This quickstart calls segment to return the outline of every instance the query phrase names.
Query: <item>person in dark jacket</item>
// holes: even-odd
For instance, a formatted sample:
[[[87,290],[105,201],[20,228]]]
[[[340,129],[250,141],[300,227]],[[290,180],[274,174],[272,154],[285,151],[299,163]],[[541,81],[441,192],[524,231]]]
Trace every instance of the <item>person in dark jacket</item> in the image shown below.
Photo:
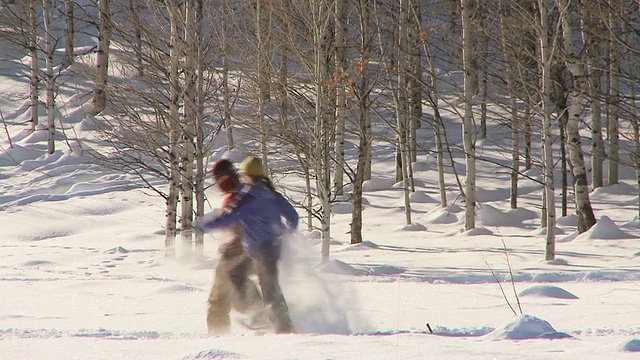
[[[261,295],[256,285],[248,276],[254,271],[252,262],[243,249],[242,240],[242,234],[239,224],[228,228],[229,237],[222,242],[219,248],[220,258],[215,270],[214,280],[208,300],[207,319],[207,328],[209,335],[218,335],[230,332],[230,312],[232,307],[240,313],[257,314],[263,312],[263,304]],[[220,209],[224,211],[231,201],[240,182],[239,175],[230,161],[223,159],[216,162],[212,168],[212,174],[218,188],[225,193]]]
[[[237,188],[236,194],[221,213],[210,213],[197,220],[197,227],[204,232],[240,224],[243,236],[242,240],[244,249],[255,264],[265,307],[277,333],[288,333],[293,332],[293,326],[289,316],[287,304],[282,293],[278,278],[277,264],[280,257],[282,237],[291,231],[297,229],[299,217],[295,209],[282,195],[265,187],[248,184],[240,184]]]

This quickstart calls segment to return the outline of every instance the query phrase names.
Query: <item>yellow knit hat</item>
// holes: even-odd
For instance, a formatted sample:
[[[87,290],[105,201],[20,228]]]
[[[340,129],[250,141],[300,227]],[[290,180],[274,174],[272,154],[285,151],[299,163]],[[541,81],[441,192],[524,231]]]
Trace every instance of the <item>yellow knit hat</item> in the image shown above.
[[[250,156],[245,158],[241,164],[240,169],[241,173],[246,175],[253,176],[265,176],[262,163],[259,159],[254,157]]]

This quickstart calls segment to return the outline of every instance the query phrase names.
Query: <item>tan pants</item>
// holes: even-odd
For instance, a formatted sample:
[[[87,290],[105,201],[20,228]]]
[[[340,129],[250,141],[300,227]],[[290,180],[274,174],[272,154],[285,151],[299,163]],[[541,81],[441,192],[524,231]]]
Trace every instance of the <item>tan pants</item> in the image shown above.
[[[231,241],[226,248],[221,249],[221,258],[216,268],[212,287],[208,302],[207,325],[209,335],[218,335],[230,332],[230,312],[232,308],[241,313],[259,313],[264,307],[260,293],[255,283],[248,278],[254,271],[252,261],[243,252],[239,237]]]

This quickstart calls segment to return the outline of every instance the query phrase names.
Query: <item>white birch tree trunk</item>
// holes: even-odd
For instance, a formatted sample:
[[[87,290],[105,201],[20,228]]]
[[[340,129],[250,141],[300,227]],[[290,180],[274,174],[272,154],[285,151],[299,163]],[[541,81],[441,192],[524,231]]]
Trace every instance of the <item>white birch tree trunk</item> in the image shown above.
[[[574,54],[575,50],[571,19],[570,0],[559,0],[563,34],[565,62],[572,75],[572,86],[569,92],[570,104],[568,108],[567,125],[567,142],[570,152],[570,162],[573,178],[574,196],[578,221],[578,232],[583,233],[596,223],[589,197],[589,191],[586,170],[579,131],[581,120],[582,105],[584,98],[584,92],[587,88],[587,76],[583,62]]]
[[[229,49],[229,41],[227,37],[228,31],[227,21],[223,21],[222,24],[223,32],[221,35],[222,57],[222,89],[223,95],[223,123],[226,131],[227,149],[232,151],[235,147],[233,132],[233,127],[231,115],[231,89],[229,85],[229,56],[230,58]],[[225,17],[230,16],[230,13],[227,0],[225,0],[223,6]]]
[[[36,14],[37,0],[32,0],[29,2],[28,15],[29,37],[30,71],[29,79],[30,89],[30,128],[31,132],[35,131],[39,123],[39,67],[38,63],[39,59],[38,40],[37,12]]]
[[[48,136],[47,149],[48,154],[53,154],[55,151],[55,137],[56,133],[55,120],[55,75],[53,70],[54,52],[54,42],[52,24],[52,10],[53,5],[52,0],[43,0],[43,19],[45,34],[45,38],[46,84],[46,99]]]
[[[540,13],[540,25],[538,29],[538,33],[540,44],[540,59],[542,74],[542,115],[544,180],[544,192],[543,199],[544,203],[543,216],[544,222],[546,226],[546,235],[545,260],[551,260],[555,259],[555,238],[556,222],[555,195],[553,169],[554,165],[553,158],[551,120],[552,107],[551,94],[552,90],[551,77],[551,64],[553,57],[548,38],[549,28],[547,14],[547,4],[546,0],[538,0],[538,5]]]
[[[410,130],[410,141],[409,145],[410,153],[410,164],[417,161],[417,153],[418,145],[417,130],[421,128],[422,110],[422,101],[423,83],[422,78],[423,72],[421,46],[423,33],[421,28],[422,26],[421,1],[410,0],[409,28],[408,33],[409,38],[408,42],[409,62],[410,71],[411,75],[409,79],[409,110],[410,118],[409,122]],[[412,172],[412,166],[408,165],[411,173],[412,192],[414,190],[414,180]]]
[[[99,8],[99,19],[98,42],[98,46],[96,64],[96,78],[93,95],[93,115],[96,115],[103,111],[106,105],[106,88],[108,76],[109,55],[111,23],[110,0],[98,0]]]
[[[169,89],[170,94],[169,105],[169,148],[170,162],[169,169],[170,175],[167,201],[166,218],[165,248],[167,257],[175,257],[175,247],[177,210],[180,190],[180,146],[181,130],[179,116],[179,65],[178,63],[180,54],[179,49],[179,43],[177,7],[176,0],[168,0],[167,5],[169,11],[170,21],[170,30],[171,34],[170,45]],[[184,253],[186,257],[191,257],[191,250],[190,246],[184,249]]]
[[[465,230],[470,230],[475,228],[476,187],[476,175],[475,152],[473,116],[473,98],[477,90],[477,70],[475,67],[476,46],[474,32],[471,17],[475,6],[475,0],[461,0],[462,12],[463,42],[464,95],[463,136],[463,141],[466,159],[465,204]]]
[[[638,117],[637,97],[636,88],[637,84],[630,80],[628,84],[630,107],[629,105],[630,116],[630,120],[633,131],[634,149],[632,158],[634,162],[635,166],[636,177],[638,197],[639,202],[638,207],[637,219],[640,221],[640,121]],[[637,55],[629,51],[625,59],[626,61],[627,69],[632,69],[633,64],[637,64]],[[632,46],[637,46],[638,42],[633,42],[633,36],[631,33],[627,33],[628,43]],[[623,25],[623,30],[626,30],[627,25]],[[627,24],[626,20],[624,24]]]
[[[186,0],[184,4],[184,47],[181,47],[181,56],[184,60],[183,75],[184,73],[183,108],[182,141],[184,148],[181,155],[182,172],[181,189],[181,235],[182,241],[185,245],[194,243],[194,252],[191,257],[196,261],[203,260],[203,248],[193,242],[193,230],[194,196],[195,190],[194,185],[195,145],[195,135],[197,108],[196,90],[197,78],[196,66],[198,45],[196,41],[196,8],[194,0]]]
[[[619,36],[618,25],[618,15],[615,11],[615,9],[611,9],[609,15],[609,27],[610,31],[609,52],[609,75],[608,98],[607,105],[609,109],[607,123],[607,139],[609,144],[608,171],[608,185],[618,184],[619,180],[619,165],[620,160],[619,149],[619,102],[620,98],[619,79],[619,65],[618,46],[616,38]]]
[[[603,165],[605,157],[602,133],[602,114],[600,85],[601,73],[600,65],[598,63],[600,56],[598,42],[593,33],[598,29],[593,29],[596,25],[586,6],[581,6],[583,24],[582,29],[584,43],[586,47],[586,52],[588,68],[590,105],[591,109],[591,153],[592,172],[591,176],[593,189],[598,188],[603,186]]]
[[[482,33],[480,42],[481,50],[481,55],[479,56],[482,60],[481,77],[480,102],[480,127],[479,136],[481,139],[485,139],[487,135],[487,118],[488,86],[488,79],[489,75],[488,62],[489,40],[489,35]]]
[[[328,97],[323,85],[330,77],[328,71],[327,54],[329,50],[329,10],[328,1],[316,1],[313,12],[315,17],[313,26],[315,61],[315,90],[316,94],[315,115],[315,128],[314,165],[316,176],[316,188],[320,202],[321,208],[320,228],[321,232],[321,263],[329,262],[330,251],[331,209],[330,197],[331,193],[329,150],[331,137],[329,130],[330,123],[328,107]]]
[[[335,164],[333,188],[336,195],[342,195],[344,184],[345,152],[345,127],[347,114],[346,91],[345,82],[346,84],[347,64],[347,2],[341,1],[335,1],[335,40],[336,44],[335,49],[335,65],[337,74],[336,95],[336,119],[335,142],[334,152],[335,156]]]
[[[194,40],[193,38],[196,61],[196,89],[194,109],[195,109],[195,153],[196,169],[194,182],[195,190],[196,216],[200,216],[204,215],[205,209],[205,183],[206,171],[205,166],[206,158],[206,154],[204,146],[204,82],[203,78],[204,74],[204,61],[202,45],[203,32],[202,23],[202,17],[204,0],[194,0]],[[201,232],[195,232],[195,247],[196,257],[200,259],[204,259],[204,234]]]
[[[637,183],[638,199],[640,200],[640,122],[638,118],[637,109],[637,104],[635,86],[632,84],[630,84],[629,89],[630,89],[631,107],[631,119],[633,131],[634,145],[634,157],[633,155],[636,171],[636,179]],[[637,218],[640,221],[640,201],[639,202]]]
[[[533,164],[531,140],[532,108],[529,104],[525,104],[524,115],[524,125],[523,136],[525,164],[525,170],[530,170]]]
[[[507,19],[501,10],[500,17],[500,37],[505,65],[505,69],[507,72],[507,92],[509,96],[510,104],[512,147],[511,167],[510,176],[510,209],[517,209],[518,205],[518,179],[520,163],[520,144],[519,140],[520,120],[518,116],[518,108],[515,87],[515,75],[511,52],[508,51],[509,45],[507,39],[507,28],[506,30]],[[501,1],[501,8],[503,6]]]
[[[409,72],[408,59],[409,55],[407,51],[409,43],[409,39],[408,34],[409,30],[409,0],[400,0],[400,21],[397,73],[398,71],[398,93],[396,107],[397,117],[397,132],[399,135],[398,140],[400,158],[401,178],[403,182],[403,192],[405,220],[406,226],[412,223],[411,215],[410,190],[408,169],[410,162],[410,152],[408,148],[409,132],[408,126],[410,118],[408,96],[408,78]]]
[[[510,209],[518,209],[518,181],[520,162],[519,123],[520,121],[518,114],[518,109],[516,96],[514,88],[514,81],[513,69],[510,68],[507,77],[507,84],[510,100],[511,122],[512,153],[511,158],[510,185]]]

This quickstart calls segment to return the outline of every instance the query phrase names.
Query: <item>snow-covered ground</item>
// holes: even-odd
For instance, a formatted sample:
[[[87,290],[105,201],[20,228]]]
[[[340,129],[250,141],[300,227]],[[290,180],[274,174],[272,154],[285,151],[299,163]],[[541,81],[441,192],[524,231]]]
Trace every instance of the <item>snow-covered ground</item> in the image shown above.
[[[640,350],[640,232],[637,217],[638,198],[632,171],[623,169],[621,184],[595,190],[591,196],[599,223],[586,233],[576,237],[574,215],[559,219],[556,261],[544,261],[545,236],[539,221],[540,185],[530,180],[521,180],[521,210],[508,210],[508,174],[494,166],[478,163],[478,229],[463,233],[462,208],[451,179],[449,208],[439,208],[434,157],[420,156],[415,166],[418,189],[412,196],[414,226],[404,227],[402,191],[392,180],[392,154],[378,148],[373,179],[365,185],[364,244],[349,245],[350,203],[336,203],[333,208],[331,262],[319,266],[320,250],[313,233],[291,238],[282,268],[282,283],[298,333],[289,335],[260,334],[235,325],[232,334],[208,338],[205,325],[205,307],[217,257],[218,234],[206,234],[205,262],[166,260],[163,252],[164,199],[130,186],[135,178],[106,170],[60,144],[55,155],[45,156],[45,130],[27,134],[26,81],[0,76],[0,106],[14,143],[11,150],[6,136],[0,136],[0,359],[496,359],[636,359]],[[69,135],[86,136],[74,96],[62,95],[58,100],[64,107]],[[489,141],[478,144],[484,156],[501,156]],[[217,204],[222,197],[213,188],[207,192],[212,204]],[[527,175],[539,179],[539,172],[532,170]]]

